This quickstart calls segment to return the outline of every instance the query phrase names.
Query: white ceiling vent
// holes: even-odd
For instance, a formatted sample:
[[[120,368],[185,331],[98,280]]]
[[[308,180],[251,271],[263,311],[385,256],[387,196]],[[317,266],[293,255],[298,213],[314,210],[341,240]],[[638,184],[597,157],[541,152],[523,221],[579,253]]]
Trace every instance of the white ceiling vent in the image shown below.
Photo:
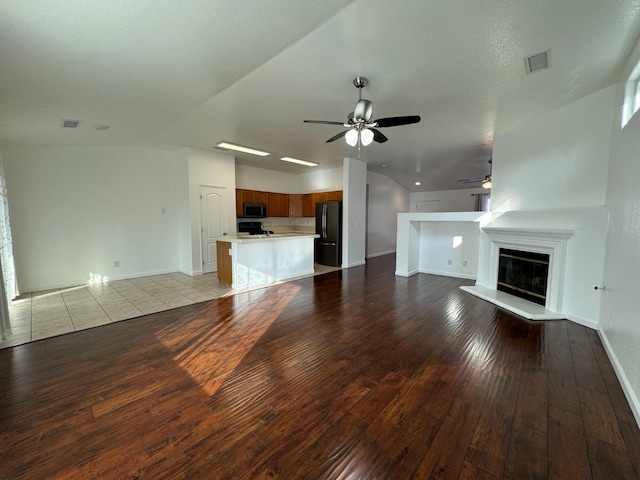
[[[549,57],[549,50],[544,52],[535,54],[525,57],[525,65],[527,74],[548,68],[550,66]]]
[[[80,121],[76,120],[63,119],[61,125],[62,128],[78,128]]]

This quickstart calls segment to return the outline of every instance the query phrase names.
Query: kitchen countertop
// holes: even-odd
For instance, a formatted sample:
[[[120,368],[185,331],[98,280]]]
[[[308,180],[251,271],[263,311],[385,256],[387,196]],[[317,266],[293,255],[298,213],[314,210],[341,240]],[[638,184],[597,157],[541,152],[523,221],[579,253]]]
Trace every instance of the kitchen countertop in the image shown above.
[[[243,234],[239,234],[235,236],[228,236],[220,237],[216,240],[226,242],[243,244],[265,242],[270,242],[290,239],[319,238],[319,235],[314,233],[296,232],[291,232],[287,233],[275,233],[268,236],[265,234],[257,235]]]

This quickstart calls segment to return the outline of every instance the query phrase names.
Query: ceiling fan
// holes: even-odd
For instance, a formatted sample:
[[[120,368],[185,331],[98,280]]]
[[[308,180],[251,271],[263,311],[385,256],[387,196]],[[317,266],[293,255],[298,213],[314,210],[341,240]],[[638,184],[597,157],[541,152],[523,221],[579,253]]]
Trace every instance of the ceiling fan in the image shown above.
[[[409,116],[389,117],[372,120],[372,102],[362,98],[362,90],[369,82],[367,78],[359,76],[353,80],[354,86],[359,90],[359,99],[355,107],[354,111],[349,114],[346,123],[332,121],[310,120],[304,120],[305,123],[311,123],[335,125],[343,126],[348,129],[326,140],[327,143],[332,142],[340,138],[345,137],[346,142],[351,146],[361,145],[366,146],[375,141],[382,144],[389,139],[377,129],[396,126],[411,124],[420,122],[421,118],[417,115]]]
[[[490,165],[490,173],[483,178],[469,179],[460,179],[456,181],[467,184],[474,183],[482,183],[482,187],[486,189],[492,188],[492,158],[488,162]]]

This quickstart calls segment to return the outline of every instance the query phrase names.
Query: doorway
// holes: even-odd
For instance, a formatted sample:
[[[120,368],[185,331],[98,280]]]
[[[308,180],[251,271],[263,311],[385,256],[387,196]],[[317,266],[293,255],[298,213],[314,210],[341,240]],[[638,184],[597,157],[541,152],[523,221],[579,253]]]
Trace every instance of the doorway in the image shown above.
[[[201,185],[199,189],[201,209],[201,224],[202,266],[203,273],[217,272],[216,238],[217,239],[228,234],[228,220],[227,209],[226,188],[220,187],[205,186]]]

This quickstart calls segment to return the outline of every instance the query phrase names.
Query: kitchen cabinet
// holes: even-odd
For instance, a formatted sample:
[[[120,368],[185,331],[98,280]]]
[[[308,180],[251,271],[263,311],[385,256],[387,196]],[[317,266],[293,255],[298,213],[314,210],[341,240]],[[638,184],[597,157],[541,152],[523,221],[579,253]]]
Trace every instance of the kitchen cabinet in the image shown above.
[[[289,195],[281,193],[266,192],[266,196],[267,214],[270,217],[289,217]]]
[[[236,214],[238,218],[243,216],[243,202],[256,203],[265,203],[267,206],[267,215],[270,217],[315,217],[315,204],[318,202],[335,201],[334,200],[340,201],[344,198],[341,190],[326,192],[320,192],[305,194],[289,194],[270,192],[240,189],[236,189]]]
[[[223,241],[216,241],[217,267],[217,274],[219,282],[231,286],[233,281],[232,274],[232,258],[230,254],[231,248],[231,243]]]
[[[240,189],[236,189],[236,216],[238,217],[242,217],[243,215],[243,203],[245,200],[244,194],[245,190]]]
[[[303,196],[300,194],[289,194],[289,217],[303,217],[303,199],[302,201]]]
[[[315,217],[315,204],[312,194],[302,194],[302,217]]]

